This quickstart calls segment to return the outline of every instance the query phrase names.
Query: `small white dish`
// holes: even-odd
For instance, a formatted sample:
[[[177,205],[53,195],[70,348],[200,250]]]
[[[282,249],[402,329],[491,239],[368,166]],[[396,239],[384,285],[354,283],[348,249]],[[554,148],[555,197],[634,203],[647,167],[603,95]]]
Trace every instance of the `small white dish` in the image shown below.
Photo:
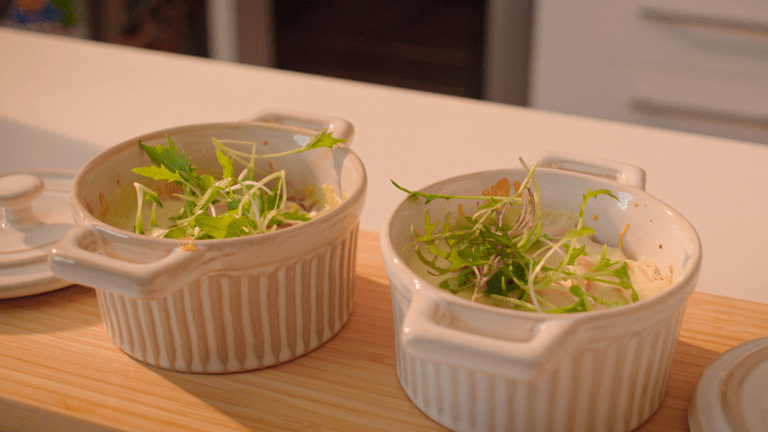
[[[380,235],[383,263],[389,277],[392,296],[397,374],[404,391],[419,409],[439,423],[455,431],[523,430],[528,431],[628,431],[637,427],[654,413],[663,400],[687,299],[696,286],[703,254],[697,232],[681,214],[644,191],[645,174],[641,167],[559,153],[547,153],[538,157],[537,179],[543,209],[575,211],[587,190],[605,188],[621,198],[618,203],[605,197],[590,201],[585,210],[599,242],[610,243],[627,224],[632,227],[624,239],[625,250],[633,257],[648,256],[663,268],[674,265],[675,281],[671,287],[652,297],[617,308],[560,315],[507,309],[471,302],[438,288],[408,267],[414,251],[404,247],[412,242],[411,227],[423,224],[425,207],[433,216],[454,212],[460,202],[468,209],[479,204],[473,200],[434,200],[425,205],[422,199],[405,199],[387,218]],[[424,187],[421,192],[454,195],[474,195],[505,177],[511,181],[524,179],[528,172],[521,169],[503,169],[460,175]]]
[[[48,292],[73,284],[68,281],[55,276],[51,270],[48,261],[50,250],[53,245],[75,226],[69,207],[69,190],[76,172],[68,170],[27,170],[0,174],[0,299],[20,297]]]
[[[174,371],[200,373],[225,373],[259,369],[292,360],[322,345],[340,331],[352,312],[357,233],[367,187],[367,176],[361,159],[347,147],[355,130],[350,123],[342,119],[282,111],[269,111],[243,121],[188,125],[149,133],[110,147],[87,163],[73,180],[69,201],[77,225],[52,248],[50,267],[57,276],[95,288],[99,307],[108,335],[124,352],[145,363]],[[253,150],[259,154],[279,153],[303,146],[322,128],[347,141],[344,145],[258,161],[255,169],[263,171],[286,170],[295,188],[322,186],[333,190],[341,201],[336,207],[311,220],[286,229],[244,237],[190,241],[151,237],[135,233],[122,216],[135,214],[137,201],[133,182],[144,180],[131,169],[151,164],[148,157],[138,144],[139,140],[150,146],[165,145],[169,136],[202,172],[221,170],[211,140],[215,138],[264,143]]]
[[[761,432],[768,431],[768,337],[762,337],[742,344],[728,350],[713,361],[704,371],[697,384],[689,411],[689,424],[692,432]]]

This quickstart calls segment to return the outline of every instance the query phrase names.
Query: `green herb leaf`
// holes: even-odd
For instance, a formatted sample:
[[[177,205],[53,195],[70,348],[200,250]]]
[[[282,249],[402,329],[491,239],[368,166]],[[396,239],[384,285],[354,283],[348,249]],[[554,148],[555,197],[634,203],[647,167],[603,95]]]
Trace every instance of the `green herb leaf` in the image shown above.
[[[327,129],[323,129],[322,131],[314,136],[302,150],[302,151],[306,151],[318,148],[330,148],[340,143],[343,143],[347,140],[341,139],[333,138],[331,133],[327,133]]]
[[[248,226],[247,222],[237,216],[229,214],[223,214],[215,217],[204,214],[200,214],[194,218],[196,226],[200,228],[203,232],[216,239],[229,238],[240,236],[244,233],[244,228]]]
[[[149,166],[147,167],[138,167],[133,169],[132,171],[137,174],[157,180],[162,180],[173,181],[183,183],[186,181],[177,171],[173,171],[169,170],[166,166]]]
[[[412,196],[422,197],[426,199],[425,204],[437,199],[445,199],[446,201],[452,199],[481,199],[485,200],[490,198],[486,196],[464,196],[448,195],[425,193],[417,191],[412,191],[405,188],[396,183],[394,180],[390,180],[395,187],[407,193]]]
[[[231,158],[224,154],[221,150],[217,148],[216,153],[217,159],[223,170],[222,175],[223,178],[230,178],[234,177],[234,158]]]
[[[167,146],[158,145],[154,147],[144,144],[140,139],[139,144],[153,163],[159,166],[163,166],[174,172],[182,171],[183,172],[190,172],[190,162],[182,152],[181,154],[169,136],[166,136],[168,144]]]

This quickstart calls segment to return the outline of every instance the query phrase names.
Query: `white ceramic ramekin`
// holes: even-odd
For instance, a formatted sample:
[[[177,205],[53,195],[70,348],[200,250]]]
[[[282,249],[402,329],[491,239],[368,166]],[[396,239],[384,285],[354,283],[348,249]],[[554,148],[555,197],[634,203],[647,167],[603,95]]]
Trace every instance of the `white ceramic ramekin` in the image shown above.
[[[53,248],[50,260],[52,270],[58,277],[96,288],[100,310],[108,334],[121,349],[138,360],[170,370],[201,373],[220,373],[252,370],[291,360],[321,346],[342,328],[351,312],[359,219],[364,203],[368,179],[362,162],[345,144],[257,162],[263,170],[286,169],[289,185],[330,185],[342,201],[338,207],[308,222],[271,233],[237,238],[189,242],[143,236],[104,223],[118,212],[135,213],[135,192],[126,195],[125,188],[144,178],[131,172],[132,168],[151,164],[138,144],[139,138],[148,145],[166,144],[166,134],[202,169],[219,170],[211,138],[257,141],[259,153],[274,153],[302,146],[319,130],[327,127],[335,137],[350,140],[354,131],[350,123],[340,119],[271,110],[241,122],[193,125],[159,131],[131,139],[102,152],[84,166],[73,181],[70,202],[77,226]]]
[[[624,242],[630,256],[652,256],[662,268],[674,264],[675,284],[654,297],[614,309],[559,315],[502,309],[470,302],[429,284],[408,267],[413,248],[403,249],[411,240],[411,226],[423,227],[423,198],[405,199],[384,222],[381,238],[383,260],[390,282],[395,329],[397,371],[400,382],[411,400],[427,415],[448,428],[465,431],[508,430],[533,431],[624,431],[633,429],[652,415],[663,398],[686,302],[694,288],[700,270],[701,246],[696,230],[673,209],[644,192],[645,172],[637,167],[600,160],[586,160],[572,155],[551,153],[537,158],[540,164],[536,172],[544,208],[576,211],[588,188],[607,188],[619,198],[619,202],[603,196],[587,205],[586,222],[596,230],[598,240],[615,245],[620,231],[630,223]],[[505,177],[521,181],[526,173],[520,168],[461,175],[426,187],[421,191],[444,194],[474,195]],[[455,210],[459,201],[433,200],[428,206],[434,218]]]

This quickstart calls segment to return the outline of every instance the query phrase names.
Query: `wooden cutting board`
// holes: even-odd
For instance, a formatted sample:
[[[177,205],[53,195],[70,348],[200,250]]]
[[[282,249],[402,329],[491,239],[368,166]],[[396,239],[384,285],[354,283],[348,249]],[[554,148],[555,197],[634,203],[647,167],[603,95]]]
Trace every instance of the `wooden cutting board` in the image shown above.
[[[289,363],[253,372],[223,375],[199,375],[170,372],[137,362],[119,350],[108,338],[100,319],[94,290],[78,285],[45,294],[18,299],[0,300],[0,431],[175,431],[320,430],[367,431],[444,430],[423,414],[412,404],[400,386],[395,371],[394,334],[388,282],[382,265],[377,234],[361,231],[354,308],[351,319],[337,336],[316,350]],[[708,294],[694,293],[688,304],[666,396],[657,412],[638,431],[688,431],[687,412],[695,384],[706,366],[723,351],[746,341],[768,335],[768,305]]]

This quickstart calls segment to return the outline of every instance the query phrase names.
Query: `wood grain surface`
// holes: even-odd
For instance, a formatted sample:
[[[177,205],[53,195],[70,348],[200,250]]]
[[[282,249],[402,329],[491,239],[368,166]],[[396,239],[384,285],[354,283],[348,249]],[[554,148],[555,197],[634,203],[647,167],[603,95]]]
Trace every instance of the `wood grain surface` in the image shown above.
[[[444,430],[423,414],[412,404],[400,386],[395,371],[394,335],[388,283],[379,254],[378,234],[361,231],[353,314],[338,336],[316,350],[289,363],[246,373],[218,375],[201,375],[170,372],[135,361],[119,350],[108,337],[100,320],[94,290],[78,285],[27,298],[0,300],[0,431],[175,431],[322,430],[364,431]],[[694,387],[705,367],[722,352],[743,342],[768,335],[768,305],[695,292],[688,305],[665,399],[658,411],[638,431],[688,431],[687,413]]]

